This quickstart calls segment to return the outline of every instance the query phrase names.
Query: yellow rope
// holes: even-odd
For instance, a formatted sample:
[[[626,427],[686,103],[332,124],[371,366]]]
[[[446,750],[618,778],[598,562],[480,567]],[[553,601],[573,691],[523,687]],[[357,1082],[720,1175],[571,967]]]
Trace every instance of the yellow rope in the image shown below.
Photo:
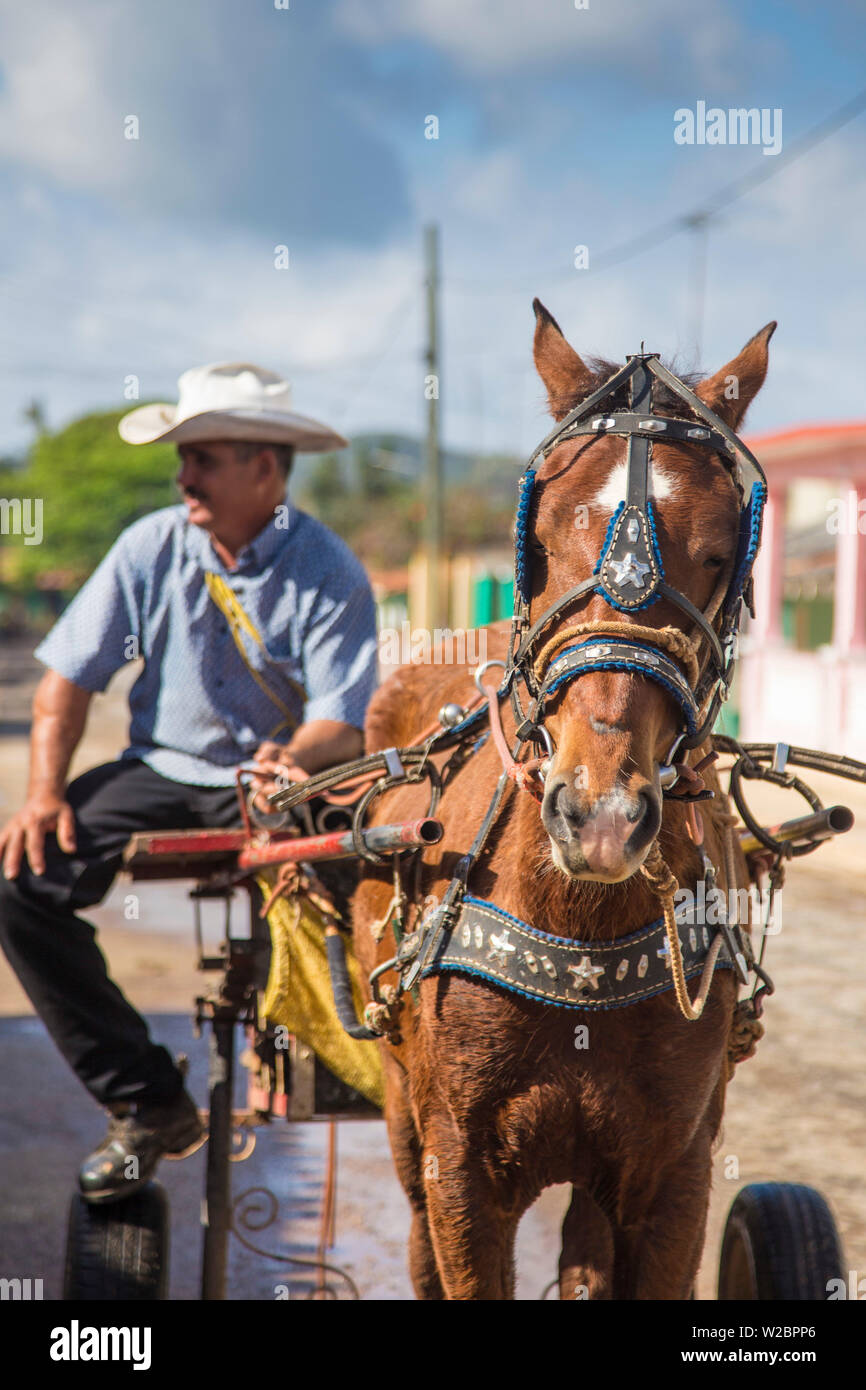
[[[670,953],[672,978],[677,1001],[683,1016],[689,1021],[695,1021],[701,1017],[712,981],[716,962],[723,942],[721,934],[716,937],[705,962],[699,989],[695,1000],[691,1001],[687,990],[681,948],[674,910],[674,896],[678,889],[678,882],[664,859],[656,840],[640,870],[662,903],[666,934]]]
[[[717,935],[705,962],[699,989],[693,1002],[688,995],[673,904],[678,882],[663,857],[656,840],[641,870],[662,902],[675,992],[681,1013],[689,1021],[695,1021],[701,1017],[713,978],[716,963],[722,944],[721,932]],[[764,1026],[755,1015],[751,998],[736,1002],[732,1015],[728,1035],[726,1065],[727,1082],[732,1079],[737,1064],[753,1055],[764,1032]],[[721,817],[725,840],[725,861],[728,889],[736,883],[733,837],[733,827],[737,818],[729,814]],[[739,924],[736,915],[732,925]]]
[[[205,581],[210,597],[225,617],[237,649],[250,674],[268,698],[280,711],[285,718],[267,736],[272,739],[276,733],[285,728],[292,732],[297,728],[298,721],[291,710],[269,686],[259,671],[252,665],[243,642],[242,632],[246,633],[253,642],[264,652],[265,646],[261,635],[246,613],[234,592],[222,577],[211,571],[206,571]],[[307,698],[307,694],[302,684],[285,675],[286,681],[296,690],[303,703]]]
[[[680,629],[670,626],[655,628],[619,621],[599,621],[578,623],[557,633],[544,645],[534,663],[534,671],[538,681],[542,680],[551,654],[558,648],[572,639],[589,634],[647,641],[664,649],[684,665],[689,683],[693,687],[697,684],[699,669],[696,643]]]

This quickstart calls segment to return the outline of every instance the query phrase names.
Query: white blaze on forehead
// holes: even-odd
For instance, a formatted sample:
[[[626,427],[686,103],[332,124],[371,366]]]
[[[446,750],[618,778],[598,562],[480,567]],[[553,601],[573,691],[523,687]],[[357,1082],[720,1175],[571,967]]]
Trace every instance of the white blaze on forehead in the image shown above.
[[[627,487],[627,463],[624,461],[614,466],[605,483],[590,501],[589,505],[599,507],[609,512],[613,512],[620,502],[625,500]],[[651,462],[648,472],[648,495],[661,502],[677,492],[677,481],[661,466]]]

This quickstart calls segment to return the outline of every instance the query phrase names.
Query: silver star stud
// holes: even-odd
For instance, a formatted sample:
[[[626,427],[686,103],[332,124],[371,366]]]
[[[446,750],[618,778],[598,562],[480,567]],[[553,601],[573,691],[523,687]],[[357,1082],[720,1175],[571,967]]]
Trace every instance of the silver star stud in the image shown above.
[[[593,966],[588,956],[584,956],[578,964],[567,966],[568,973],[572,975],[575,989],[580,993],[584,992],[588,987],[597,992],[599,986],[598,977],[605,973],[605,967],[599,966]]]
[[[509,940],[509,929],[505,928],[499,936],[491,934],[490,939],[490,948],[487,954],[487,959],[496,961],[505,966],[508,961],[508,956],[516,951],[516,947]]]
[[[665,963],[665,968],[669,970],[671,969],[671,963],[670,946],[669,942],[666,938],[661,948],[656,951],[657,957],[663,959]]]
[[[613,559],[610,563],[610,568],[613,572],[617,584],[622,587],[627,583],[639,589],[644,587],[645,577],[650,571],[650,566],[637,560],[633,552],[627,552],[622,560]]]

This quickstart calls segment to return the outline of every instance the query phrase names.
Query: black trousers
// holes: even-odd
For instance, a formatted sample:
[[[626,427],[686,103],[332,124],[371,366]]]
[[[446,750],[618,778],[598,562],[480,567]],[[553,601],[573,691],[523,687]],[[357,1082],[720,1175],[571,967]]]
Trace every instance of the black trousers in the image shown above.
[[[53,834],[46,837],[46,872],[37,878],[25,860],[17,880],[0,879],[0,942],[22,985],[58,1047],[89,1092],[102,1105],[126,1101],[170,1101],[182,1088],[182,1079],[168,1050],[152,1041],[146,1024],[108,975],[105,959],[96,942],[96,929],[76,915],[79,909],[101,902],[120,867],[122,852],[131,834],[140,831],[234,826],[241,823],[234,788],[203,788],[170,781],[139,760],[124,760],[97,767],[71,782],[66,796],[74,811],[78,846],[73,856],[62,853]]]

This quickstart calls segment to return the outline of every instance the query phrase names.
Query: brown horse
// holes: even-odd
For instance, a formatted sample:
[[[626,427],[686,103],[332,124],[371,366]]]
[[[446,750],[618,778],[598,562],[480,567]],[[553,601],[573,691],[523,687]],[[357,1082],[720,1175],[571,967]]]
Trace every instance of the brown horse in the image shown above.
[[[625,1008],[588,1014],[543,1003],[457,973],[429,975],[402,1001],[397,1028],[382,1045],[387,1079],[387,1124],[397,1171],[411,1204],[410,1271],[419,1299],[512,1299],[515,1232],[521,1216],[546,1186],[569,1182],[574,1192],[563,1226],[559,1274],[562,1299],[686,1299],[692,1290],[703,1247],[714,1141],[720,1129],[727,1081],[726,1046],[737,989],[732,970],[717,970],[700,1021],[685,1021],[670,989]],[[687,808],[662,798],[659,774],[679,727],[679,710],[661,685],[631,671],[599,670],[563,686],[548,704],[547,725],[555,744],[540,804],[512,785],[471,880],[471,891],[551,935],[594,942],[616,940],[659,918],[659,901],[639,870],[655,841],[680,884],[694,887],[702,876],[699,854],[687,833]],[[622,494],[624,439],[606,436],[565,441],[553,449],[539,470],[531,513],[532,619],[591,571],[603,547],[608,518]],[[719,458],[687,443],[654,443],[652,473],[656,525],[667,579],[700,610],[709,607],[732,568],[739,512],[735,485]],[[403,666],[384,683],[369,707],[366,750],[411,744],[448,700],[464,704],[474,690],[467,666]],[[490,738],[447,783],[438,813],[446,831],[440,845],[423,853],[419,900],[439,899],[483,816],[502,768]],[[609,363],[584,364],[543,306],[536,303],[535,359],[554,419],[560,420],[617,370]],[[696,394],[734,431],[764,380],[772,325],[758,333],[729,364],[694,387]],[[368,868],[354,900],[355,947],[365,975],[395,952],[390,930],[377,942],[393,891],[389,870]],[[403,821],[425,813],[426,790],[404,785],[376,802],[376,821]],[[719,813],[726,805],[712,772],[705,775],[718,797],[702,804],[706,849],[727,891]],[[664,599],[631,619],[652,626],[690,626],[680,609]],[[623,620],[597,592],[581,599],[578,619]],[[487,628],[488,658],[505,657],[508,643],[505,624]],[[745,862],[736,848],[737,887],[748,883]],[[503,725],[512,745],[515,725],[510,710],[502,708]],[[693,750],[693,764],[711,748],[708,742]]]

